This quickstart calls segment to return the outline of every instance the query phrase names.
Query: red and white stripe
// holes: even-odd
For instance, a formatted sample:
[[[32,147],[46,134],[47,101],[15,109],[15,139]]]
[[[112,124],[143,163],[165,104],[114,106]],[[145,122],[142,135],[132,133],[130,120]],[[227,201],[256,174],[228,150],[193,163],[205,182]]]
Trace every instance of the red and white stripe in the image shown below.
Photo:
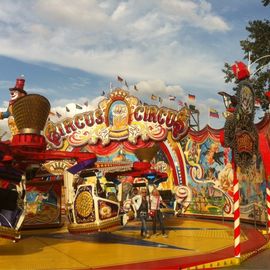
[[[237,177],[237,165],[236,167],[234,160],[234,156],[232,162],[234,174],[233,186],[233,190],[234,210],[234,253],[235,257],[240,257],[240,237],[241,233],[240,228],[240,205],[239,201],[240,197],[239,184]]]
[[[268,226],[268,234],[270,234],[270,182],[269,184],[270,179],[268,179],[266,187],[266,192],[267,196],[266,200],[267,206],[267,212],[268,220],[267,218]]]

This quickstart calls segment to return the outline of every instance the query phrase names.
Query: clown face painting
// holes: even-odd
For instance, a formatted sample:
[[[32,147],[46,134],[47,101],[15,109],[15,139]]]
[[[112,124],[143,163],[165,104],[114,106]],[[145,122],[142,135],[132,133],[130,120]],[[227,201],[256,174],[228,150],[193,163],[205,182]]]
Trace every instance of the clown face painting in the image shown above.
[[[11,134],[14,135],[18,133],[18,130],[12,114],[13,109],[12,108],[15,101],[24,96],[28,94],[27,93],[24,89],[24,85],[25,81],[24,77],[17,78],[16,85],[12,88],[8,89],[10,90],[10,96],[9,105],[6,111],[2,112],[0,112],[0,120],[3,119],[8,118],[8,123]]]
[[[17,90],[11,90],[10,93],[10,100],[14,102],[15,101],[19,98],[23,96],[25,96],[25,94]]]

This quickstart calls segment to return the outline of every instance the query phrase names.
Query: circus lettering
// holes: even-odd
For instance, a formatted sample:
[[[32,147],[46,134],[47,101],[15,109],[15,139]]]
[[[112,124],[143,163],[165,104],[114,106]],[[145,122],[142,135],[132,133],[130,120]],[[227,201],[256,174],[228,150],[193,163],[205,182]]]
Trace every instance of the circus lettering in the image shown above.
[[[179,140],[187,133],[188,129],[189,110],[185,107],[178,111],[170,109],[164,107],[160,108],[156,106],[142,105],[138,99],[132,96],[129,96],[127,92],[121,89],[117,89],[110,94],[109,98],[105,99],[98,104],[98,109],[76,115],[72,118],[66,118],[59,122],[55,123],[48,121],[44,131],[46,140],[54,147],[59,148],[63,145],[63,140],[66,139],[71,146],[80,146],[86,144],[95,144],[100,140],[103,145],[107,144],[112,140],[122,140],[127,139],[132,143],[136,143],[138,137],[145,141],[150,139],[160,141],[166,138],[168,131],[171,131],[173,140]]]

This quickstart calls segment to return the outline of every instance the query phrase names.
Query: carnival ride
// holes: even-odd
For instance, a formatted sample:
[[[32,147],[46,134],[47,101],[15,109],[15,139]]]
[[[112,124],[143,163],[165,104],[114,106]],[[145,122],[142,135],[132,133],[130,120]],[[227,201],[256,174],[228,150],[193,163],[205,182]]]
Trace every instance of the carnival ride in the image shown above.
[[[74,153],[55,151],[46,149],[46,142],[44,137],[41,133],[47,120],[50,109],[50,103],[45,97],[35,94],[31,94],[17,100],[13,105],[13,113],[15,121],[20,133],[13,136],[12,141],[0,142],[0,151],[1,155],[0,166],[0,177],[4,180],[4,184],[0,190],[1,194],[0,207],[0,236],[7,237],[16,240],[20,239],[19,229],[24,219],[26,209],[25,190],[27,172],[38,166],[43,162],[50,160],[71,160],[76,161],[81,167],[82,164],[92,166],[96,160],[95,154],[89,153]]]
[[[125,224],[134,215],[130,213],[128,197],[124,198],[119,191],[119,196],[114,192],[106,193],[106,187],[101,187],[99,180],[100,176],[104,176],[109,180],[105,185],[108,187],[118,189],[116,181],[119,176],[127,176],[135,178],[142,178],[160,181],[165,181],[168,176],[166,173],[155,170],[149,161],[142,161],[132,162],[128,160],[115,162],[97,162],[96,154],[87,152],[72,152],[52,150],[48,150],[47,144],[44,137],[41,133],[47,120],[50,109],[50,103],[45,97],[34,94],[30,94],[17,100],[13,105],[13,111],[14,119],[19,131],[19,134],[14,135],[11,141],[3,142],[0,143],[1,162],[0,165],[0,176],[6,184],[0,189],[0,236],[10,238],[16,241],[20,238],[19,230],[23,222],[27,210],[26,193],[26,186],[29,174],[32,178],[39,167],[46,161],[67,160],[74,165],[64,172],[64,180],[66,204],[66,210],[69,222],[68,228],[71,233],[76,233],[111,230]],[[95,178],[91,183],[86,182],[89,177]],[[156,148],[152,147],[152,157],[156,152]],[[147,154],[151,153],[150,147]],[[136,150],[139,156],[140,150]]]
[[[151,164],[146,161],[143,162],[119,162],[116,164],[107,162],[105,163],[98,162],[93,168],[83,170],[82,168],[76,169],[76,165],[68,169],[64,174],[64,182],[66,193],[65,193],[67,205],[68,218],[70,222],[68,226],[69,232],[76,233],[113,230],[125,224],[134,217],[134,210],[131,206],[130,200],[132,196],[130,192],[130,188],[127,189],[126,183],[122,183],[117,180],[120,177],[126,176],[135,178],[146,179],[140,183],[132,184],[128,187],[136,187],[147,186],[147,177],[166,177],[166,173],[161,173],[151,168]],[[107,181],[102,187],[99,179],[104,175]],[[96,179],[92,183],[87,180],[90,176]],[[121,172],[115,172],[116,168],[121,165]]]
[[[188,121],[189,112],[187,107],[183,107],[179,112],[151,105],[143,105],[139,100],[122,89],[117,88],[99,103],[97,110],[83,113],[56,123],[49,121],[50,103],[45,97],[34,94],[27,95],[18,99],[13,105],[13,114],[19,133],[13,135],[11,141],[0,142],[0,236],[16,241],[20,240],[20,230],[27,214],[31,212],[34,216],[42,207],[42,203],[48,199],[50,192],[38,192],[33,203],[27,201],[27,186],[34,178],[46,183],[44,176],[48,176],[49,170],[43,175],[37,176],[36,172],[50,163],[66,161],[65,168],[57,174],[64,189],[65,212],[68,220],[67,228],[70,233],[88,233],[115,230],[124,225],[137,214],[131,204],[132,196],[142,188],[146,188],[150,192],[153,186],[161,186],[160,193],[170,201],[172,208],[167,211],[180,216],[184,208],[190,215],[218,218],[222,215],[238,224],[235,230],[235,257],[240,255],[240,213],[239,199],[243,210],[244,218],[249,219],[251,206],[262,207],[265,196],[262,190],[266,182],[266,194],[270,194],[269,189],[270,165],[269,161],[270,131],[269,118],[254,126],[254,92],[246,71],[239,81],[239,86],[235,95],[221,93],[226,103],[226,122],[225,129],[215,130],[209,127],[199,131],[189,130]],[[242,194],[240,194],[236,174],[236,167],[242,168]],[[258,217],[270,224],[269,205],[267,205],[268,217]],[[126,158],[124,151],[132,153],[135,159]],[[166,157],[160,160],[157,152],[158,148]],[[269,195],[266,202],[270,201]]]

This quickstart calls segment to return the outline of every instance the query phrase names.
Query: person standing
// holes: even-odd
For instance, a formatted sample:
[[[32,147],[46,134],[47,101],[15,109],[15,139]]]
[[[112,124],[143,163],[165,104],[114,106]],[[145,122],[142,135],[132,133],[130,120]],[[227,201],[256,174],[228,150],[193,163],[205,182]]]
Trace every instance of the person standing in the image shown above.
[[[160,207],[161,203],[164,207],[168,207],[167,206],[163,201],[157,188],[154,188],[150,197],[150,210],[153,214],[152,213],[153,229],[153,233],[154,235],[158,235],[157,231],[156,233],[157,224],[157,220],[159,221],[160,227],[162,234],[163,237],[167,237],[169,236],[165,233],[165,229],[163,220],[163,216],[160,210]]]
[[[140,219],[141,223],[141,236],[144,237],[149,238],[150,236],[148,232],[147,225],[147,221],[149,209],[149,197],[147,194],[147,190],[145,189],[141,189],[140,193],[132,198],[132,202],[134,205],[137,213],[137,217]]]

